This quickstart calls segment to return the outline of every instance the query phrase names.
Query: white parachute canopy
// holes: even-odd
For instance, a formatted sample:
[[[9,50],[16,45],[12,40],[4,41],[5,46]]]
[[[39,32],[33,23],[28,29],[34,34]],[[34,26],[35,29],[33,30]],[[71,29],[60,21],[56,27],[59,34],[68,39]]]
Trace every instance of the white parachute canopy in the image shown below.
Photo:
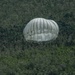
[[[32,20],[26,25],[26,26],[23,31],[24,36],[27,42],[28,41],[38,41],[36,42],[42,41],[46,41],[55,40],[57,38],[59,30],[59,28],[56,22],[52,20],[48,20],[43,18],[36,18]]]

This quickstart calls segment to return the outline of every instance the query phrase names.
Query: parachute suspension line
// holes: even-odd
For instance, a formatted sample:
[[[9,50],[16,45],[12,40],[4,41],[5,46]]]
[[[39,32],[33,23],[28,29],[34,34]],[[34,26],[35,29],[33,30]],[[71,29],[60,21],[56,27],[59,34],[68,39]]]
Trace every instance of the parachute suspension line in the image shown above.
[[[43,25],[42,33],[43,35],[44,31],[44,21],[43,19],[43,23],[42,27]]]
[[[33,38],[34,34],[34,21],[32,24],[32,41],[34,37]]]
[[[45,33],[44,29],[45,29],[45,24],[44,24],[44,20],[43,20],[43,36],[45,36],[44,32]],[[44,37],[43,38],[44,38]]]
[[[54,34],[53,31],[53,26],[50,20],[51,32],[51,38],[55,37],[52,35]]]
[[[33,23],[31,23],[31,34],[32,32],[31,41],[33,39],[32,35],[33,37]],[[33,22],[33,21],[32,20],[32,22]]]
[[[50,21],[48,21],[49,25],[49,29],[50,27],[49,31],[51,34],[52,30],[52,26]]]
[[[47,23],[47,29],[48,37],[50,37],[49,34],[49,28],[48,21],[46,21]]]
[[[40,25],[39,23],[40,27],[39,25],[40,29],[40,34],[41,32],[41,18],[40,21]],[[42,40],[42,36],[38,37]]]
[[[34,35],[36,41],[36,19],[34,22]]]
[[[36,40],[38,36],[38,30],[37,32],[38,28],[38,19],[36,19]]]

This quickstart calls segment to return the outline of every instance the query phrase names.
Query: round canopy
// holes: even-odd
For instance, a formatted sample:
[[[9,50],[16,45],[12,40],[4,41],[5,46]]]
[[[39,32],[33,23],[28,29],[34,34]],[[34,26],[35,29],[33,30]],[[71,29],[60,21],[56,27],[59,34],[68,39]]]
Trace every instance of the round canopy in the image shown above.
[[[24,36],[27,42],[28,41],[30,40],[39,42],[40,41],[46,41],[55,40],[57,38],[59,30],[59,28],[56,22],[52,20],[48,20],[43,18],[36,18],[32,20],[25,26],[25,27],[23,31]]]

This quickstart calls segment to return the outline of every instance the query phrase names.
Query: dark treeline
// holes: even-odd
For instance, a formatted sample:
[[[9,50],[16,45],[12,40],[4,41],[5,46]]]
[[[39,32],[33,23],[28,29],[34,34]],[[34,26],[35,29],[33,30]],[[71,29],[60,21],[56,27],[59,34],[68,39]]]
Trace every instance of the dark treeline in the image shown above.
[[[32,42],[29,42],[29,43],[27,41],[26,42],[24,36],[23,36],[23,28],[24,28],[24,26],[16,26],[15,24],[13,27],[10,27],[10,28],[3,28],[3,27],[0,27],[0,44],[1,44],[1,48],[2,46],[7,46],[7,47],[12,44],[12,45],[18,45],[19,43],[21,45],[23,44],[23,46],[25,46],[24,44],[26,44],[27,47],[27,42],[29,46],[29,44],[32,44],[34,46],[36,44],[38,45],[39,43],[34,43],[34,44],[32,44]],[[56,40],[54,40],[54,43],[58,45],[62,45],[64,43],[64,45],[67,45],[68,46],[69,45],[69,46],[75,45],[75,41],[74,40],[75,40],[74,36],[75,37],[75,28],[72,25],[67,24],[64,22],[63,21],[58,21],[58,25],[59,25],[59,35],[58,35],[58,38]],[[45,42],[46,43],[42,42],[42,44],[48,45],[49,44],[49,42],[52,43],[50,41],[49,42]],[[19,41],[19,42],[18,41]],[[18,43],[17,42],[18,42]],[[48,43],[48,44],[47,43]]]

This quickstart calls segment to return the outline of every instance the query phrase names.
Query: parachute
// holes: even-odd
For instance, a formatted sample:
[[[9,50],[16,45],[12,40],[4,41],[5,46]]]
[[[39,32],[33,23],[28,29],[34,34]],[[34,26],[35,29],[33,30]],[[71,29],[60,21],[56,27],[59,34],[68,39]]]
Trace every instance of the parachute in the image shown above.
[[[59,28],[56,22],[55,21],[42,18],[34,18],[36,19],[32,19],[25,27],[23,31],[24,36],[27,42],[28,41],[35,41],[39,42],[44,41],[48,41],[55,40],[57,37],[59,32]]]

